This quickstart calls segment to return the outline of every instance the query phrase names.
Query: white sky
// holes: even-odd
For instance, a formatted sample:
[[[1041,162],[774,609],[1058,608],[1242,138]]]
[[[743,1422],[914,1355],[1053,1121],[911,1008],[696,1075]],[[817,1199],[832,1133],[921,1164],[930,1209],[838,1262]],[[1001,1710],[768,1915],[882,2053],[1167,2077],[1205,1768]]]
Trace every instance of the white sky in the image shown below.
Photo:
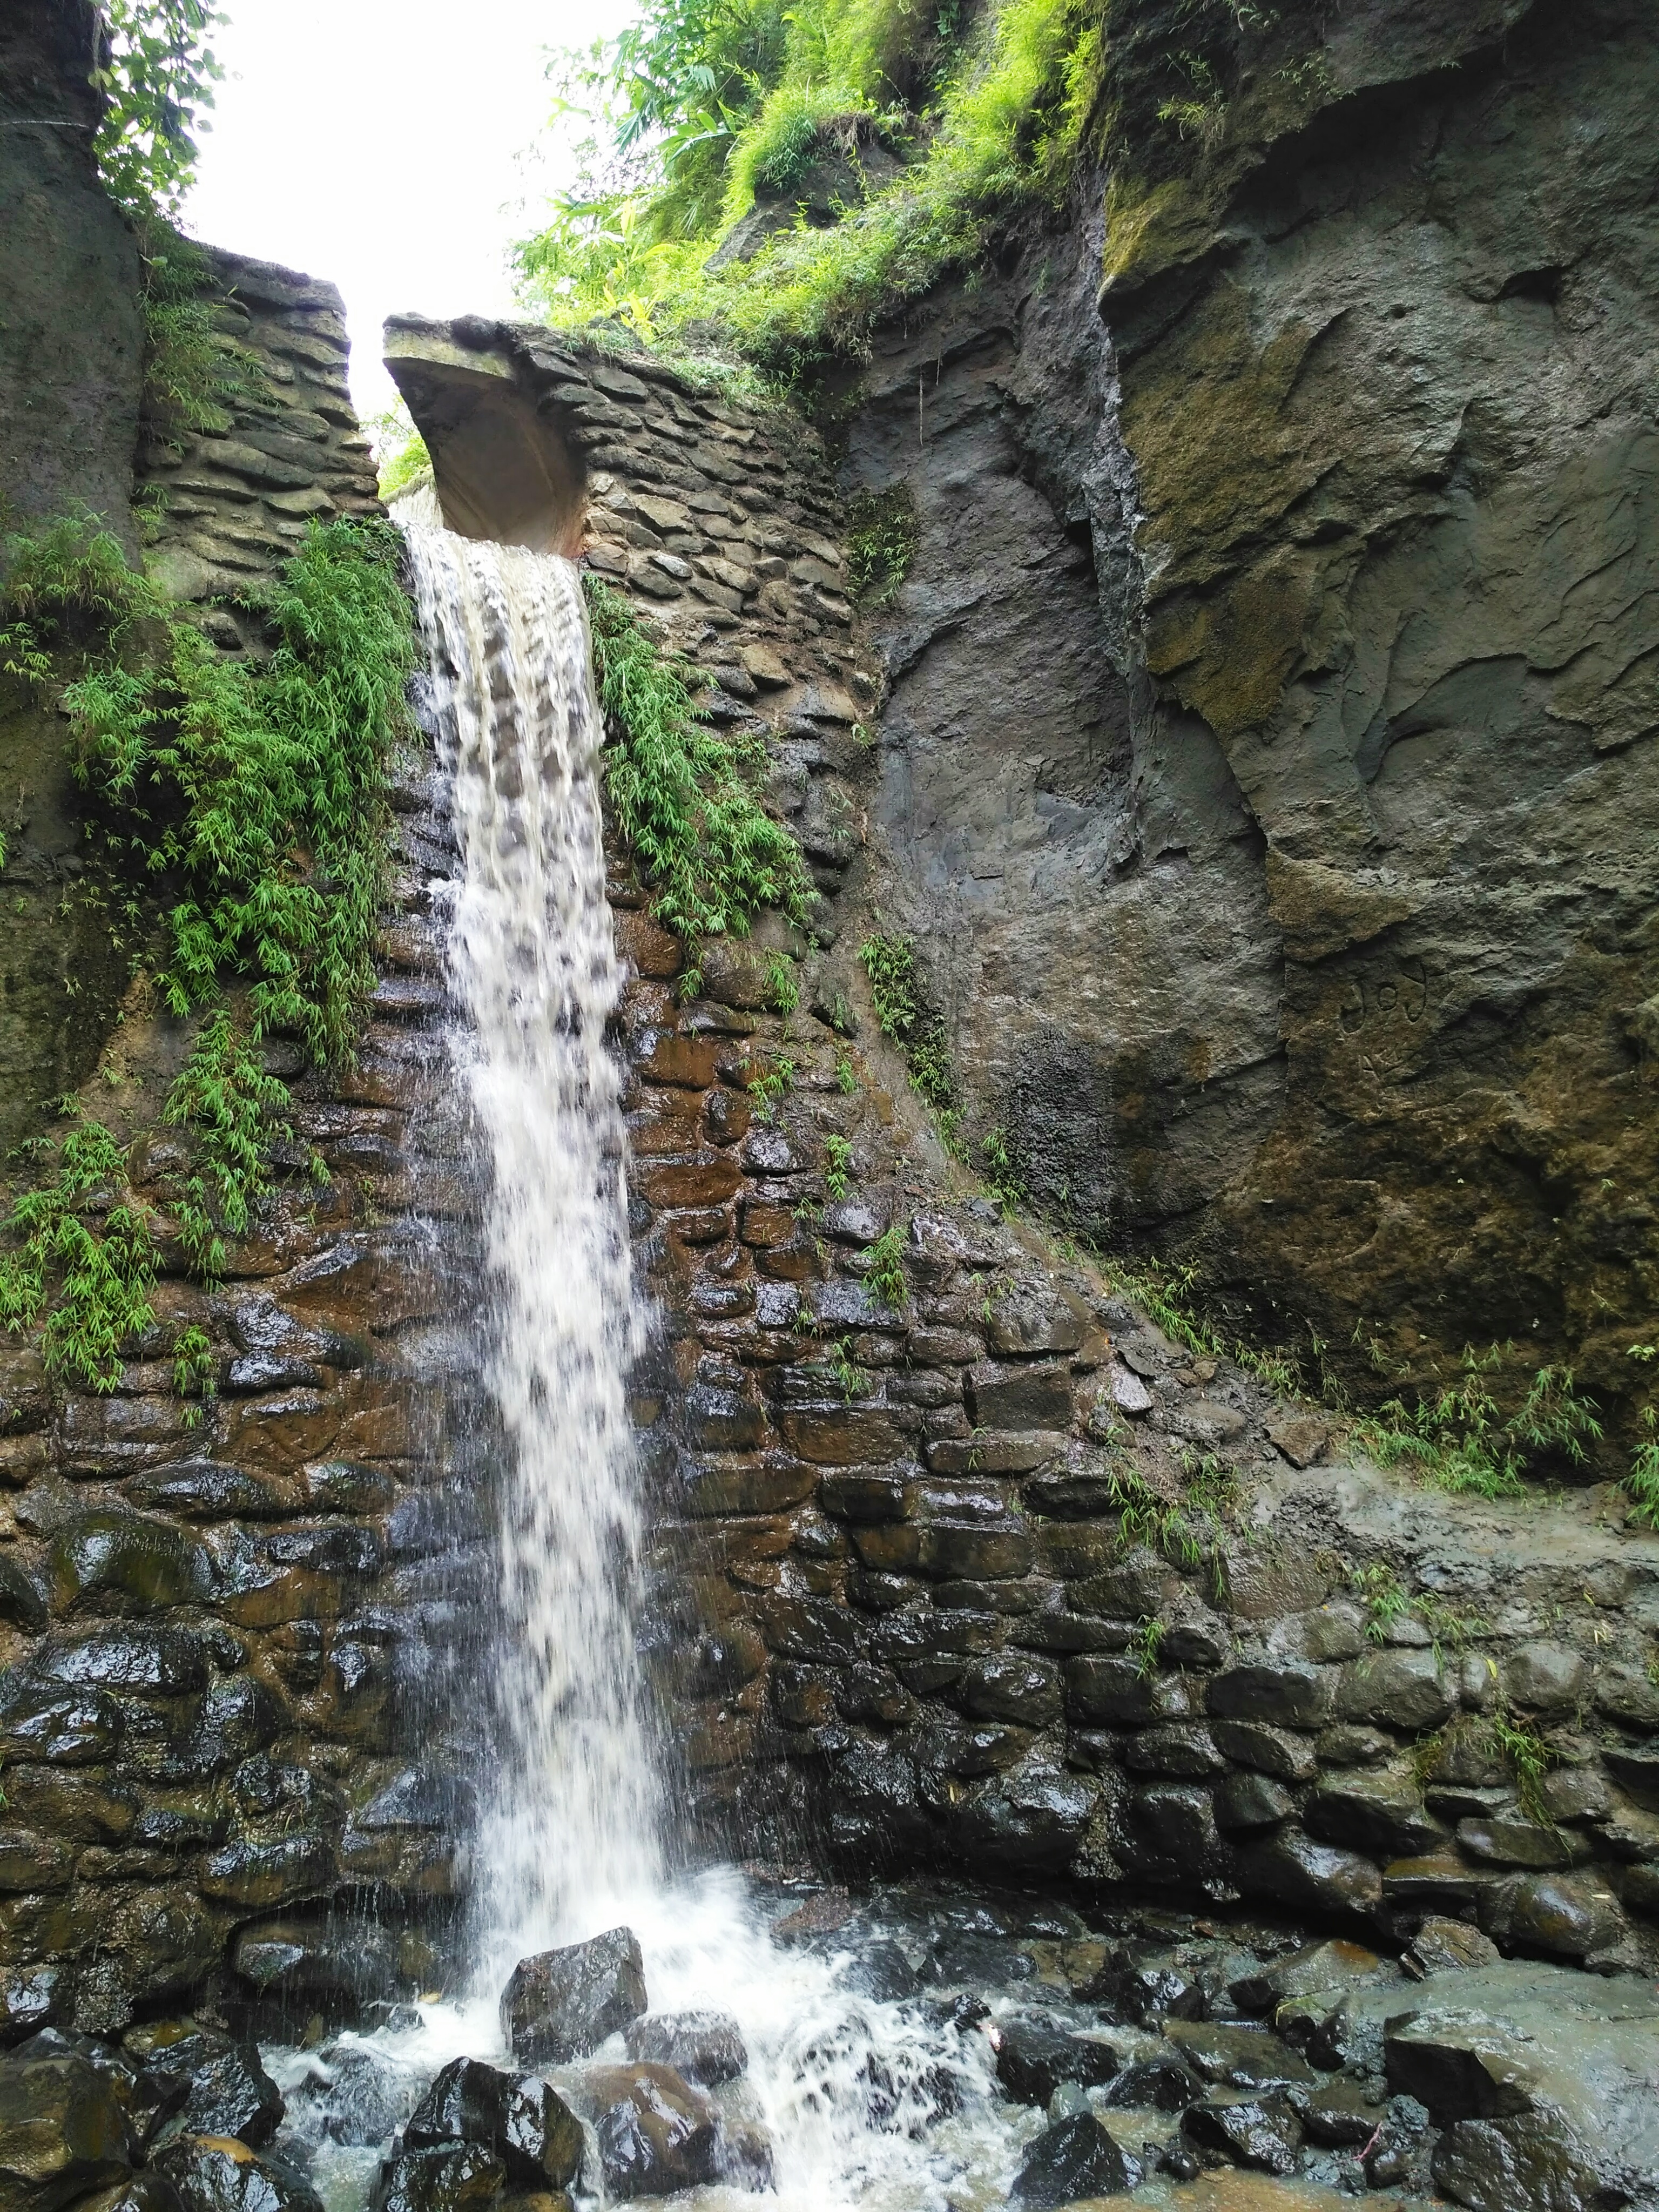
[[[231,20],[214,41],[226,68],[185,219],[199,239],[332,280],[344,294],[353,345],[351,382],[360,414],[374,414],[395,397],[380,362],[380,324],[392,311],[507,313],[512,303],[504,258],[509,240],[528,229],[561,161],[522,159],[543,130],[550,103],[542,53],[613,33],[633,11],[632,0],[227,0]]]

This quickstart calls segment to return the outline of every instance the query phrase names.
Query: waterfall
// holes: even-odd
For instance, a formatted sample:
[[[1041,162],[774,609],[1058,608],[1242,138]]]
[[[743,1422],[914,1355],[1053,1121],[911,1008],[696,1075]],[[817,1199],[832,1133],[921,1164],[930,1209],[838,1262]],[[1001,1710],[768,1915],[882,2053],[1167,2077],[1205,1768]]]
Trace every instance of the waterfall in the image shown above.
[[[477,1127],[489,1288],[483,1373],[505,1449],[499,1515],[501,1612],[477,1695],[495,1711],[495,1763],[484,1790],[472,1871],[473,1921],[466,1987],[370,2037],[343,2035],[322,2062],[295,2051],[273,2056],[294,2097],[289,2122],[331,2212],[363,2212],[383,2146],[354,2134],[333,2063],[387,2069],[406,2113],[441,2063],[459,2054],[506,2060],[495,1998],[519,1957],[625,1923],[639,1936],[653,2008],[718,2008],[736,2015],[750,2063],[720,2108],[736,2122],[757,2122],[775,2150],[777,2212],[946,2212],[951,2176],[993,2176],[998,2202],[1012,2167],[1002,2136],[985,2126],[991,2080],[988,2044],[899,1999],[865,1992],[854,1949],[775,1946],[770,1926],[788,1899],[763,1899],[732,1867],[669,1877],[634,1632],[641,1520],[626,1399],[628,1366],[642,1343],[642,1316],[630,1268],[621,1069],[605,1042],[623,988],[605,890],[597,760],[602,740],[579,576],[567,560],[450,534],[430,491],[399,500],[428,660],[427,695],[458,848],[447,936],[453,1061]],[[554,2073],[580,2103],[582,2067]]]
[[[641,1529],[624,1382],[641,1330],[629,1261],[621,1072],[605,1040],[622,986],[605,890],[597,760],[603,737],[577,570],[562,557],[459,537],[442,528],[431,492],[400,503],[427,652],[441,768],[449,783],[460,860],[447,936],[454,1053],[489,1176],[484,1221],[490,1304],[486,1378],[507,1448],[500,1507],[501,1620],[486,1686],[498,1711],[498,1767],[486,1780],[475,1867],[480,1986],[498,1987],[516,1957],[606,1925],[606,1908],[652,1888],[659,1873],[656,1809],[630,1605]]]

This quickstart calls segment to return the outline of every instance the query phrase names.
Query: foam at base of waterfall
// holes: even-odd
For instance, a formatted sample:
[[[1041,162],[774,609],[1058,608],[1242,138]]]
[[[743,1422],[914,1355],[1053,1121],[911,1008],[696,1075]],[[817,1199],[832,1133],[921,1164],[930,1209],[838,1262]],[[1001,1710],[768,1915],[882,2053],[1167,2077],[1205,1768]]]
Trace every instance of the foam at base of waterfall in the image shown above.
[[[430,708],[460,857],[447,935],[454,1058],[474,1115],[489,1186],[484,1213],[489,1298],[486,1375],[507,1447],[498,1519],[502,1615],[485,1685],[498,1712],[499,1767],[485,1791],[473,1860],[477,1987],[497,1990],[519,1956],[606,1925],[608,1896],[635,1895],[660,1878],[656,1787],[645,1730],[631,1602],[640,1535],[625,1375],[641,1340],[628,1234],[622,1075],[604,1034],[622,989],[607,901],[597,767],[604,727],[593,691],[580,577],[568,561],[445,532],[429,490],[399,502],[428,660]]]
[[[677,2196],[672,2203],[702,2212],[766,2206],[784,2212],[972,2212],[1003,2205],[1024,2144],[1043,2123],[1041,2113],[999,2104],[992,2046],[982,2034],[943,2028],[916,2002],[880,2002],[848,1986],[849,1952],[774,1945],[762,1905],[737,1870],[724,1867],[679,1884],[660,1884],[614,1902],[641,1942],[651,2010],[719,2009],[738,2019],[750,2058],[745,2081],[774,2142],[776,2189],[761,2196],[717,2185]],[[460,2055],[510,2066],[495,2000],[483,1996],[420,2006],[418,2025],[337,2040],[360,2048],[406,2081],[405,2107],[442,2066]],[[292,2140],[307,2149],[326,2212],[362,2212],[378,2168],[375,2155],[327,2139],[327,2062],[286,2051],[270,2055],[275,2075],[290,2100]],[[622,2054],[620,2037],[589,2062],[539,2069],[568,2094],[587,2064],[614,2063]],[[941,2111],[938,2084],[948,2073],[952,2093]]]

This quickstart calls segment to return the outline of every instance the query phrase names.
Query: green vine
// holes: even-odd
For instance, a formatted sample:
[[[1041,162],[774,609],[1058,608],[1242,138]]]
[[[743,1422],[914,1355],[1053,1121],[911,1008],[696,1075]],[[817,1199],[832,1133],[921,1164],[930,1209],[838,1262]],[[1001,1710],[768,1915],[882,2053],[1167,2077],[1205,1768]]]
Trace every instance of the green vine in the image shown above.
[[[198,134],[206,130],[204,113],[215,105],[212,87],[225,73],[206,41],[226,16],[208,0],[102,0],[102,13],[109,32],[109,57],[94,70],[94,82],[106,97],[106,107],[94,141],[97,165],[112,198],[133,214],[154,211],[176,216],[194,176]]]
[[[685,942],[693,961],[689,988],[695,992],[696,948],[710,934],[745,935],[761,908],[776,906],[796,923],[804,923],[812,889],[799,843],[790,830],[767,813],[754,788],[763,761],[744,755],[702,720],[694,701],[695,671],[664,653],[647,632],[623,595],[592,573],[584,575],[598,688],[610,738],[602,758],[605,787],[617,829],[653,890],[654,913]],[[775,969],[768,981],[775,994],[794,979]]]
[[[166,1200],[193,1271],[210,1282],[272,1186],[271,1141],[287,1132],[288,1085],[264,1066],[264,1045],[274,1031],[299,1037],[314,1064],[346,1059],[374,975],[369,950],[386,867],[385,760],[406,724],[404,690],[415,658],[411,611],[399,580],[400,539],[380,522],[314,523],[258,604],[275,643],[262,665],[221,657],[148,580],[128,567],[119,544],[91,517],[70,516],[5,542],[0,667],[40,686],[71,670],[59,701],[71,724],[75,773],[93,808],[87,830],[111,871],[155,884],[163,897],[154,982],[166,1011],[199,1027],[162,1115],[193,1138],[190,1167],[167,1179]],[[50,1177],[15,1200],[9,1225],[19,1244],[0,1264],[0,1322],[15,1331],[41,1325],[47,1367],[105,1391],[119,1381],[122,1346],[149,1327],[158,1263],[155,1213],[128,1194],[125,1151],[112,1133],[69,1101],[69,1132],[38,1148],[56,1162]],[[198,1396],[205,1390],[204,1350],[192,1341],[174,1351]]]

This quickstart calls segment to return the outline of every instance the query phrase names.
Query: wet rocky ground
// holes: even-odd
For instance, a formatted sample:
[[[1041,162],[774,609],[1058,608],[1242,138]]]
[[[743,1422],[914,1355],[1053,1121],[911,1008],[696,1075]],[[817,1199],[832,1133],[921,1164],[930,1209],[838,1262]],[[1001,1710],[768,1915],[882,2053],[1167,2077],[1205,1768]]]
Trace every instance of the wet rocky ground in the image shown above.
[[[9,2212],[541,2212],[672,2196],[708,2211],[763,2192],[786,2206],[866,2205],[884,2212],[1034,2212],[1112,2197],[1224,2212],[1279,2212],[1359,2197],[1404,2206],[1444,2202],[1477,2212],[1649,2212],[1659,2204],[1659,1992],[1650,1979],[1501,1955],[1470,1923],[1429,1917],[1397,1956],[1283,1923],[1136,1907],[1085,1912],[1058,1901],[915,1883],[870,1892],[769,1890],[752,1897],[755,1949],[689,2005],[627,1929],[523,1962],[495,2008],[437,2000],[261,2050],[232,2021],[191,2018],[135,2024],[116,2042],[45,2029],[0,2057],[0,2203]]]

